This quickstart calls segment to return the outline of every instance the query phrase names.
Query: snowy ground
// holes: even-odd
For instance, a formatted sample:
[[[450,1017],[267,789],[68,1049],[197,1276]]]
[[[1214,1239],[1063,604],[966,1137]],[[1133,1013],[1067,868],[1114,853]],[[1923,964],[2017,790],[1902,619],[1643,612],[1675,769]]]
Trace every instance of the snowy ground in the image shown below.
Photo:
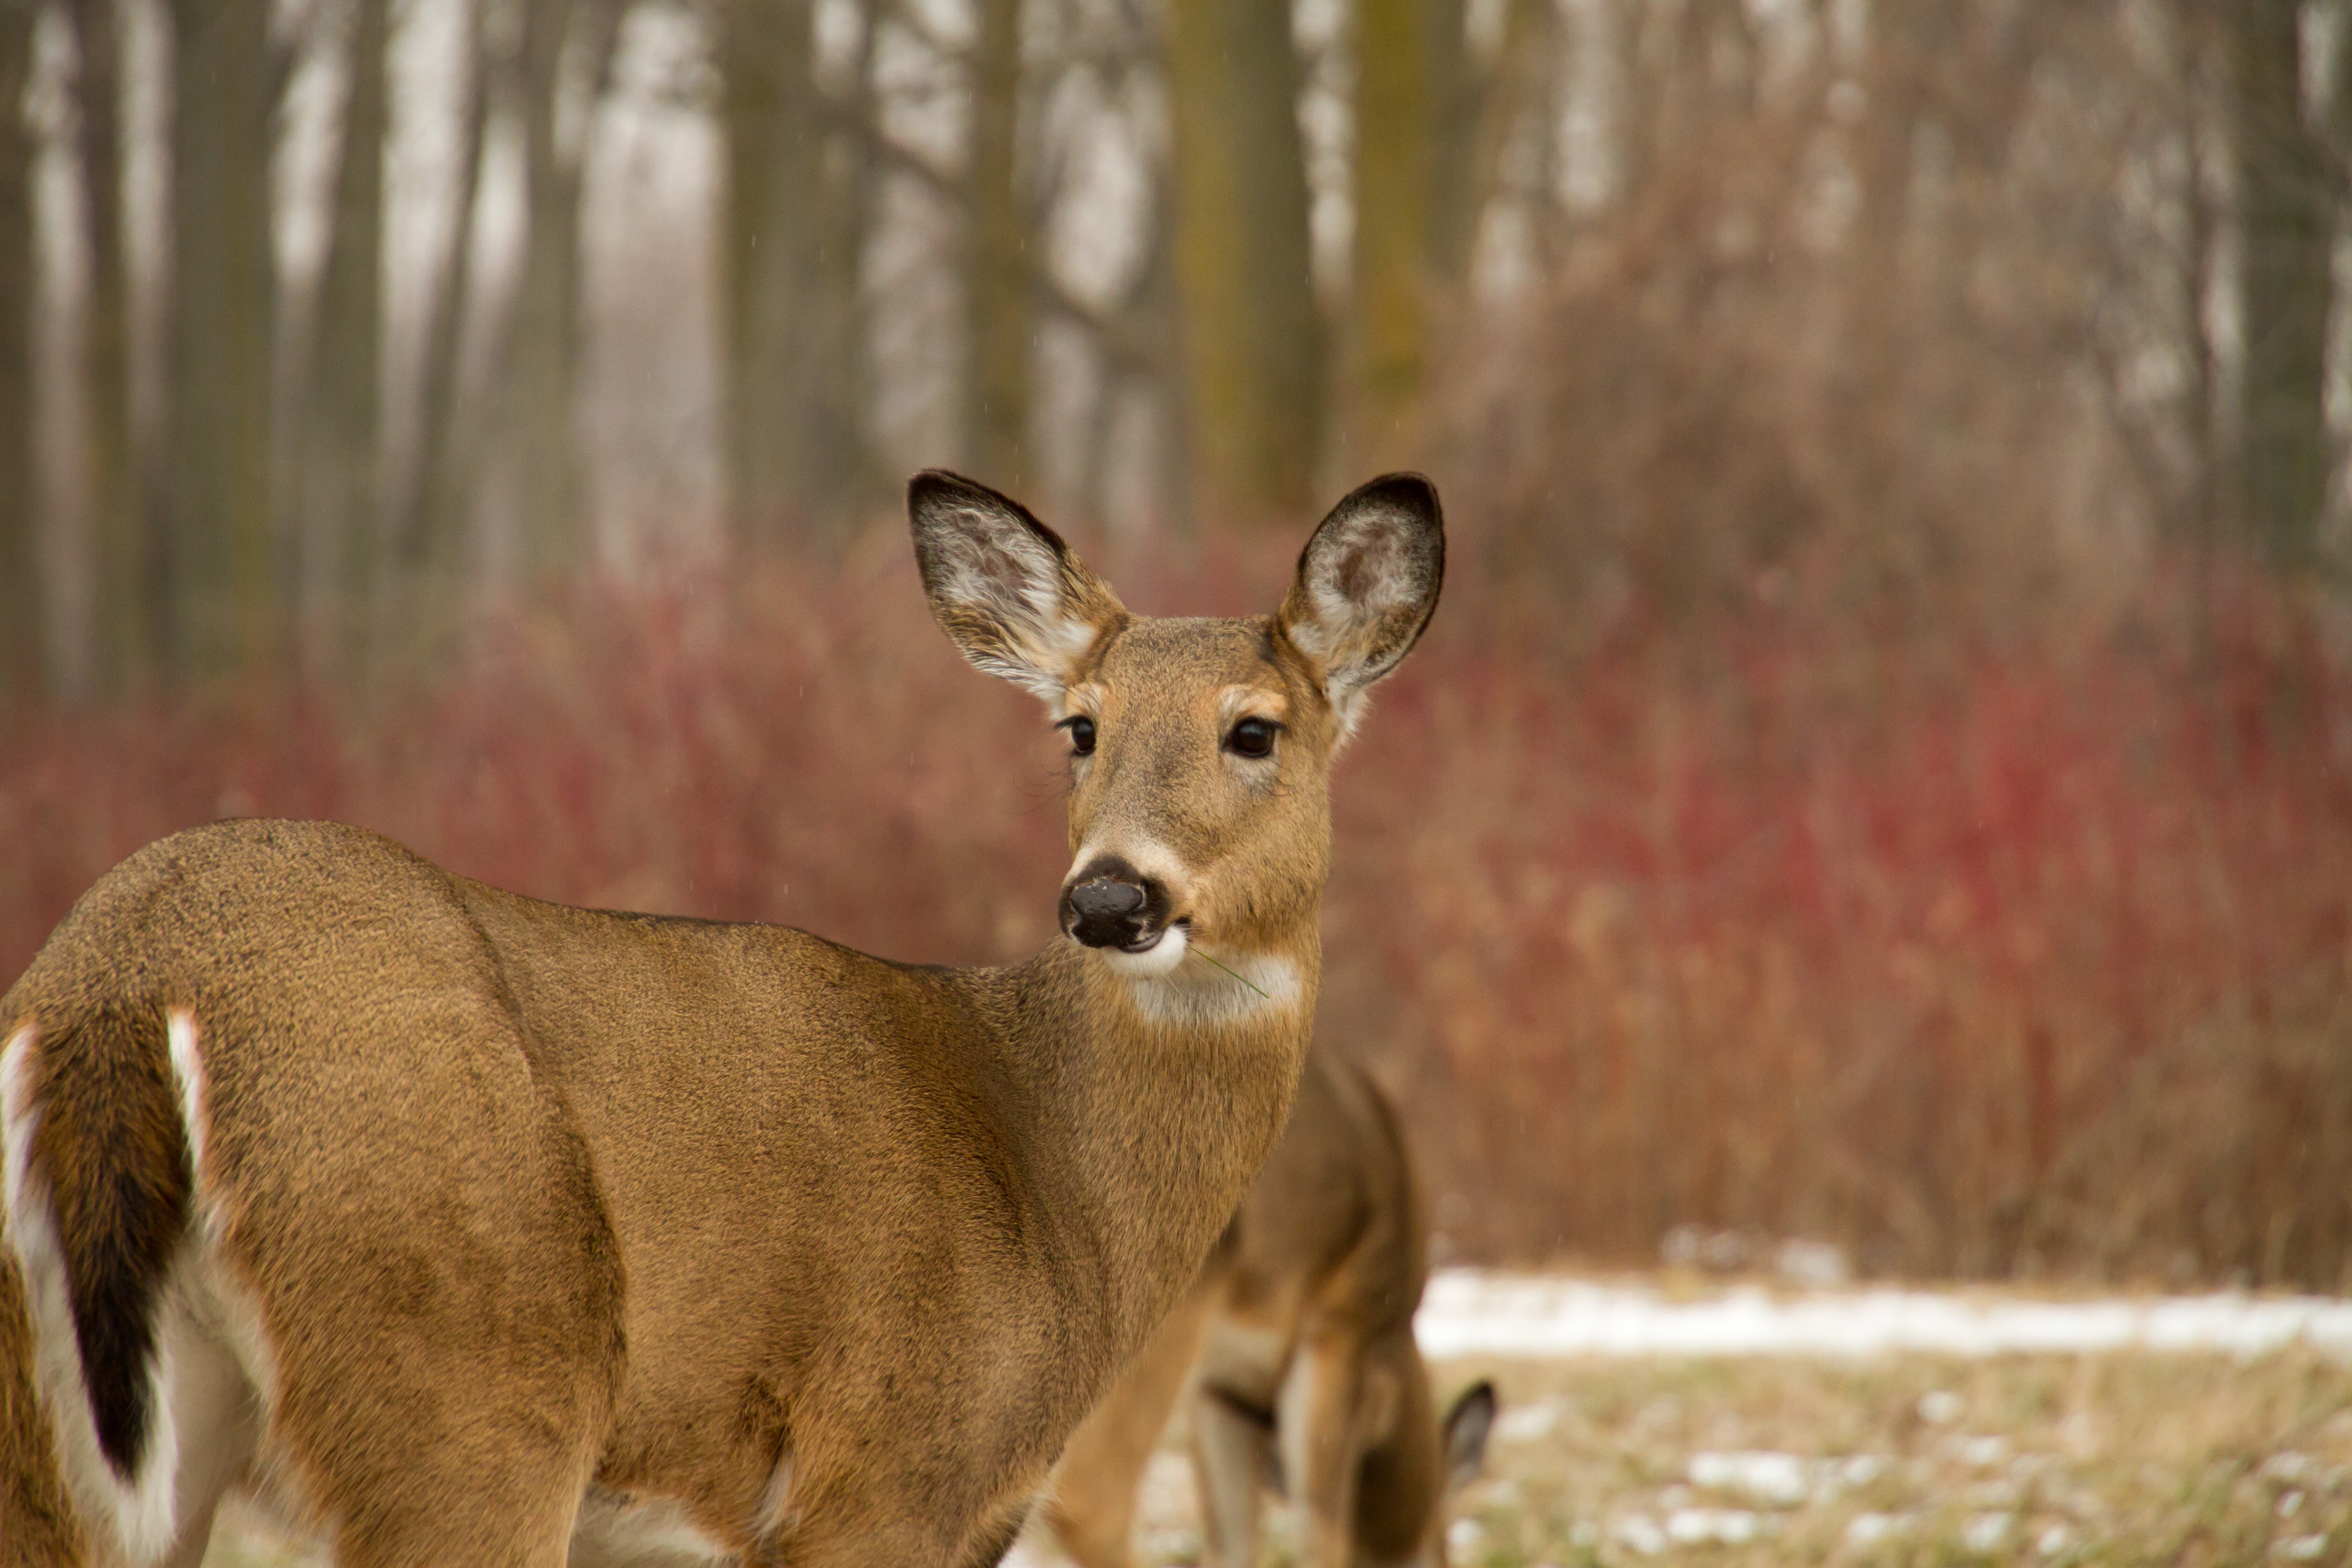
[[[1463,1356],[1870,1354],[1902,1353],[1958,1355],[2148,1350],[2258,1354],[2302,1342],[2340,1356],[2352,1357],[2352,1300],[2231,1294],[2037,1300],[1991,1291],[1877,1289],[1786,1292],[1748,1284],[1685,1300],[1671,1297],[1654,1287],[1448,1270],[1432,1280],[1415,1324],[1424,1353],[1433,1357]]]
[[[2352,1301],[2236,1294],[2080,1297],[1982,1290],[1777,1288],[1677,1273],[1617,1281],[1452,1270],[1432,1281],[1417,1326],[1444,1398],[1481,1375],[1496,1381],[1504,1403],[1485,1478],[1457,1500],[1450,1536],[1454,1568],[1628,1568],[1687,1561],[1712,1568],[1968,1568],[1995,1563],[2067,1568],[2189,1564],[2193,1568],[2352,1563]],[[1198,1563],[1201,1542],[1189,1466],[1173,1432],[1145,1476],[1137,1543],[1143,1565]],[[216,1568],[312,1568],[323,1556],[233,1510],[206,1560]],[[1295,1518],[1271,1516],[1262,1564],[1295,1568],[1302,1547]],[[1012,1568],[1058,1568],[1067,1561],[1034,1530],[1008,1561]]]
[[[2072,1296],[1978,1289],[1780,1288],[1678,1272],[1624,1281],[1452,1270],[1433,1279],[1416,1326],[1444,1396],[1479,1375],[1496,1379],[1504,1403],[1485,1478],[1457,1500],[1449,1538],[1454,1568],[1626,1568],[1685,1561],[1710,1568],[1964,1568],[2000,1563],[2051,1568],[2209,1567],[2352,1563],[2352,1301],[2244,1294]],[[1199,1522],[1186,1459],[1171,1439],[1145,1476],[1137,1561],[1155,1566],[1200,1563]],[[1297,1521],[1276,1511],[1260,1563],[1287,1568],[1302,1562]],[[1033,1530],[1007,1568],[1063,1568],[1067,1560]]]

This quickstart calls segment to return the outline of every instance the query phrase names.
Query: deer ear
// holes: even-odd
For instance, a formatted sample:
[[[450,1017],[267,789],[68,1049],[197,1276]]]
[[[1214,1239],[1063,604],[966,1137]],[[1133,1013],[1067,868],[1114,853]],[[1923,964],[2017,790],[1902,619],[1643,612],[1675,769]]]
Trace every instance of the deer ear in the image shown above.
[[[1104,634],[1124,621],[1127,613],[1115,594],[1088,570],[1060,538],[1016,502],[989,487],[944,470],[926,470],[910,480],[908,504],[915,549],[932,613],[950,640],[974,666],[1023,685],[1050,704],[1057,702],[1081,660]]]
[[[1444,1421],[1444,1441],[1449,1491],[1468,1484],[1482,1469],[1488,1439],[1497,1414],[1498,1400],[1492,1382],[1481,1380],[1458,1397]]]
[[[1433,612],[1443,581],[1444,549],[1442,512],[1434,486],[1419,474],[1394,474],[1370,481],[1341,500],[1316,530],[1299,558],[1295,581],[1276,618],[1284,635],[1315,667],[1345,737],[1360,716],[1365,691],[1392,670],[1415,643]]]

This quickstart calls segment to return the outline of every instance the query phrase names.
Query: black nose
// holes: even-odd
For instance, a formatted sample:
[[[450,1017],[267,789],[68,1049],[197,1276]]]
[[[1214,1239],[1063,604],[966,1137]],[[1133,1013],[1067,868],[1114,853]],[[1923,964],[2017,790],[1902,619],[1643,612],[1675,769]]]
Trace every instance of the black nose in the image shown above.
[[[1147,900],[1144,889],[1137,884],[1109,877],[1098,877],[1076,885],[1070,892],[1070,901],[1073,908],[1082,920],[1108,919],[1129,915],[1140,909]]]
[[[1145,889],[1138,883],[1112,876],[1097,876],[1071,886],[1065,894],[1064,924],[1070,935],[1084,945],[1095,947],[1125,947],[1144,936],[1142,915],[1149,899]]]
[[[1118,856],[1106,855],[1096,858],[1082,869],[1078,880],[1066,886],[1061,898],[1060,916],[1064,929],[1079,943],[1095,947],[1135,947],[1148,945],[1167,924],[1171,914],[1168,894],[1157,880],[1144,875]]]

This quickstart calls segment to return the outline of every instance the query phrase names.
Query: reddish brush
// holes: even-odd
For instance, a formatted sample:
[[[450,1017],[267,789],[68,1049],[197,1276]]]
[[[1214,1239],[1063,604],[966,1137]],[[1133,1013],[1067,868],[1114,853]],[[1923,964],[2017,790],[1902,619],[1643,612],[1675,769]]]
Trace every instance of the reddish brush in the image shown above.
[[[2319,651],[2284,595],[2247,589],[2215,596],[2205,622],[2153,611],[2134,633],[1969,643],[1822,631],[1778,616],[1620,642],[1562,664],[1513,652],[1456,616],[1389,691],[1340,783],[1325,1029],[1406,1082],[1446,1234],[1468,1256],[1647,1256],[1684,1219],[1838,1238],[1878,1269],[1985,1273],[2040,1268],[2339,1283],[2352,1260],[2352,674]],[[779,573],[735,595],[589,601],[564,621],[511,622],[443,686],[352,716],[315,693],[111,716],[34,715],[0,763],[0,975],[14,975],[83,886],[139,842],[221,813],[330,815],[376,826],[463,873],[555,899],[792,923],[910,960],[1011,958],[1045,940],[1062,857],[1058,749],[1020,696],[972,678],[937,644],[910,586],[875,565],[830,579]],[[1222,609],[1245,601],[1234,579],[1279,580],[1222,559],[1202,575]]]
[[[2183,633],[1946,649],[1752,623],[1591,656],[1549,679],[1491,656],[1431,660],[1382,715],[1381,759],[1344,799],[1330,945],[1339,966],[1327,1015],[1350,1035],[1387,1034],[1397,1069],[1420,1082],[1418,1129],[1442,1170],[1440,1225],[1473,1255],[1645,1254],[1680,1220],[1836,1237],[1879,1268],[1987,1274],[2053,1268],[2336,1284],[2352,1260],[2352,998],[2345,956],[2352,880],[2352,680],[2306,643],[2263,641],[2291,619],[2285,599],[2246,594],[2231,603],[2202,654]]]

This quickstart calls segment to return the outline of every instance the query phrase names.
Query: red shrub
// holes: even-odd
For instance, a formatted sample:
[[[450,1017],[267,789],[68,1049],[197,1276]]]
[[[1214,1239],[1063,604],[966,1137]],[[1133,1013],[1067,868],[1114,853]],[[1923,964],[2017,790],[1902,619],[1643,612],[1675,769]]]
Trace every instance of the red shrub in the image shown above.
[[[2283,596],[2250,588],[2212,595],[2202,620],[2160,603],[2122,632],[1978,640],[1834,631],[1783,612],[1614,641],[1562,663],[1509,646],[1465,599],[1389,689],[1340,775],[1324,1028],[1406,1088],[1445,1235],[1468,1256],[1645,1256],[1683,1219],[1837,1237],[1880,1270],[2185,1272],[2338,1283],[2352,1258],[2352,680]],[[243,695],[124,715],[34,715],[0,764],[0,974],[15,974],[79,891],[121,854],[172,829],[231,812],[335,816],[380,828],[464,873],[555,899],[801,924],[895,957],[971,962],[1020,957],[1045,939],[1065,850],[1058,749],[1026,697],[966,670],[936,634],[895,551],[827,580],[778,575],[727,593],[583,601],[568,618],[509,622],[443,685],[352,709],[320,694]],[[1282,566],[1228,555],[1129,597],[1139,608],[1232,610],[1273,598]]]

